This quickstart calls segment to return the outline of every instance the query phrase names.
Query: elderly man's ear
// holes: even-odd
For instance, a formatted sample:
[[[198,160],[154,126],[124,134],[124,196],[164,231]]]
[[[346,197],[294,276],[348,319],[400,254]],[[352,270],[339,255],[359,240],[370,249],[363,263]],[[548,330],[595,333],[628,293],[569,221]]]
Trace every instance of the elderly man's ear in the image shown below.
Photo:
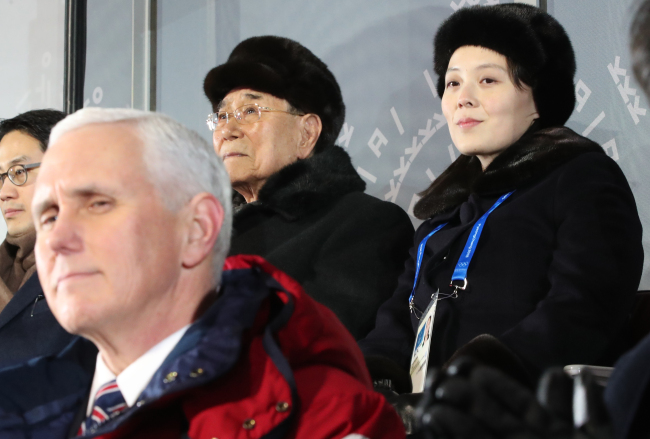
[[[198,265],[203,261],[212,253],[213,247],[219,235],[224,219],[224,211],[220,202],[212,195],[208,193],[200,193],[195,196],[186,207],[188,210],[186,218],[186,237],[183,250],[182,259],[183,268],[192,268]]]
[[[301,144],[299,145],[298,158],[300,159],[304,159],[310,156],[322,131],[322,123],[320,117],[315,114],[307,114],[301,117],[301,129],[302,135]]]

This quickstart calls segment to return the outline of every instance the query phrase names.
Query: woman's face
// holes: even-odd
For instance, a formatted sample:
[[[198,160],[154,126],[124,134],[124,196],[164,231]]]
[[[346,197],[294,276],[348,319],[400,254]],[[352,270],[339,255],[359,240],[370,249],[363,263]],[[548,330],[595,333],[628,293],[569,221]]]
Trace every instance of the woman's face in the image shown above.
[[[539,116],[533,98],[531,89],[525,85],[522,91],[514,85],[510,77],[505,56],[491,50],[476,46],[463,46],[456,50],[450,59],[445,79],[446,86],[442,100],[442,109],[448,124],[452,140],[462,155],[478,156],[484,170],[496,156],[520,138]]]

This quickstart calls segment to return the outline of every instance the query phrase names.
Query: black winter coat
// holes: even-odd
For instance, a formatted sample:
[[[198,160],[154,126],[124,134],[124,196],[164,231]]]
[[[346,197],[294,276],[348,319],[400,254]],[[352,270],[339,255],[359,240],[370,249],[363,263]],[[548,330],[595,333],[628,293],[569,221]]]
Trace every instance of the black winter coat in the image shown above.
[[[45,299],[37,274],[33,274],[16,293],[0,313],[0,368],[19,364],[35,357],[51,355],[58,353],[72,341],[73,336],[65,331],[55,319]]]
[[[298,281],[309,295],[332,310],[356,339],[362,338],[372,329],[378,307],[390,297],[396,286],[411,244],[414,231],[408,215],[397,205],[380,200],[364,193],[365,185],[353,167],[349,156],[341,147],[333,146],[320,153],[287,166],[269,178],[261,190],[257,201],[247,204],[236,194],[230,255],[245,254],[259,255]]]
[[[517,190],[488,217],[467,274],[468,288],[455,299],[439,300],[434,322],[429,367],[440,367],[458,349],[480,334],[492,334],[518,355],[533,374],[551,366],[575,363],[597,364],[610,363],[627,347],[621,341],[641,276],[643,259],[642,230],[633,196],[625,177],[615,162],[605,154],[600,146],[566,128],[548,128],[527,134],[501,154],[482,172],[477,158],[464,158],[464,172],[457,172],[456,162],[438,179],[446,179],[437,192],[423,200],[420,210],[433,212],[433,217],[423,223],[416,233],[411,255],[394,295],[379,311],[375,328],[361,344],[364,355],[391,359],[408,371],[418,320],[409,311],[408,300],[413,286],[417,245],[438,224],[449,221],[448,225],[430,238],[427,243],[415,296],[415,304],[424,311],[436,289],[441,295],[452,293],[451,276],[474,223],[506,192]]]

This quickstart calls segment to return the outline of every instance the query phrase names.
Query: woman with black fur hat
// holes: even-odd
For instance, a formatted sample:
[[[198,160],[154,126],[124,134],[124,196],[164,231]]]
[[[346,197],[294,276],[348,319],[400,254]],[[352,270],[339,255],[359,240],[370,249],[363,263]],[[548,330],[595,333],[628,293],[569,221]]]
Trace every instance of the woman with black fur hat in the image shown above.
[[[308,49],[293,40],[272,36],[248,38],[236,46],[225,63],[211,70],[205,78],[204,90],[215,111],[208,120],[216,153],[223,159],[234,189],[234,218],[230,254],[259,254],[299,282],[308,294],[332,310],[357,340],[372,330],[377,308],[391,296],[403,267],[413,235],[413,227],[407,214],[395,204],[382,201],[364,193],[365,184],[353,167],[349,155],[335,143],[345,118],[345,108],[338,83],[326,65]]]
[[[436,308],[427,367],[441,367],[454,356],[465,354],[507,369],[525,381],[549,366],[578,363],[610,365],[625,348],[624,334],[642,269],[643,258],[641,226],[632,192],[620,168],[598,145],[563,126],[573,111],[575,61],[572,46],[564,29],[554,18],[537,8],[517,3],[460,9],[442,24],[434,39],[434,69],[438,76],[437,88],[453,142],[462,155],[424,191],[413,212],[425,221],[416,233],[410,259],[392,298],[380,309],[375,330],[361,343],[374,379],[389,379],[398,392],[408,392],[411,384],[408,375],[416,332],[424,319]]]

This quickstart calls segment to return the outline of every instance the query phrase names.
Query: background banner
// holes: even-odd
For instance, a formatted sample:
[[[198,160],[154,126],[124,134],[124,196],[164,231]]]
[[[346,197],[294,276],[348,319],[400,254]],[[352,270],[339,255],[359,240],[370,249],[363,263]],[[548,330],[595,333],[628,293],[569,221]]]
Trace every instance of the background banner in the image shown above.
[[[202,81],[209,69],[225,61],[236,44],[250,36],[271,34],[292,38],[302,43],[328,64],[341,86],[347,109],[346,121],[337,142],[348,151],[360,176],[366,181],[368,193],[401,206],[418,226],[419,221],[412,217],[412,209],[420,193],[460,154],[452,144],[434,85],[436,80],[432,70],[432,38],[441,22],[460,7],[513,2],[509,0],[368,0],[157,0],[156,41],[156,110],[166,113],[211,139],[204,120],[211,109],[202,91]],[[646,231],[650,229],[650,117],[648,103],[632,76],[627,36],[635,0],[547,0],[547,9],[567,30],[577,56],[576,94],[578,103],[567,126],[595,141],[620,165],[631,184]],[[0,21],[6,41],[0,54],[0,117],[11,117],[27,109],[47,107],[62,108],[63,24],[63,0],[0,0]],[[85,106],[131,107],[133,42],[135,38],[132,15],[134,0],[88,0],[88,46]],[[650,289],[650,257],[646,257],[641,289]],[[650,235],[644,233],[645,254],[650,254]]]

